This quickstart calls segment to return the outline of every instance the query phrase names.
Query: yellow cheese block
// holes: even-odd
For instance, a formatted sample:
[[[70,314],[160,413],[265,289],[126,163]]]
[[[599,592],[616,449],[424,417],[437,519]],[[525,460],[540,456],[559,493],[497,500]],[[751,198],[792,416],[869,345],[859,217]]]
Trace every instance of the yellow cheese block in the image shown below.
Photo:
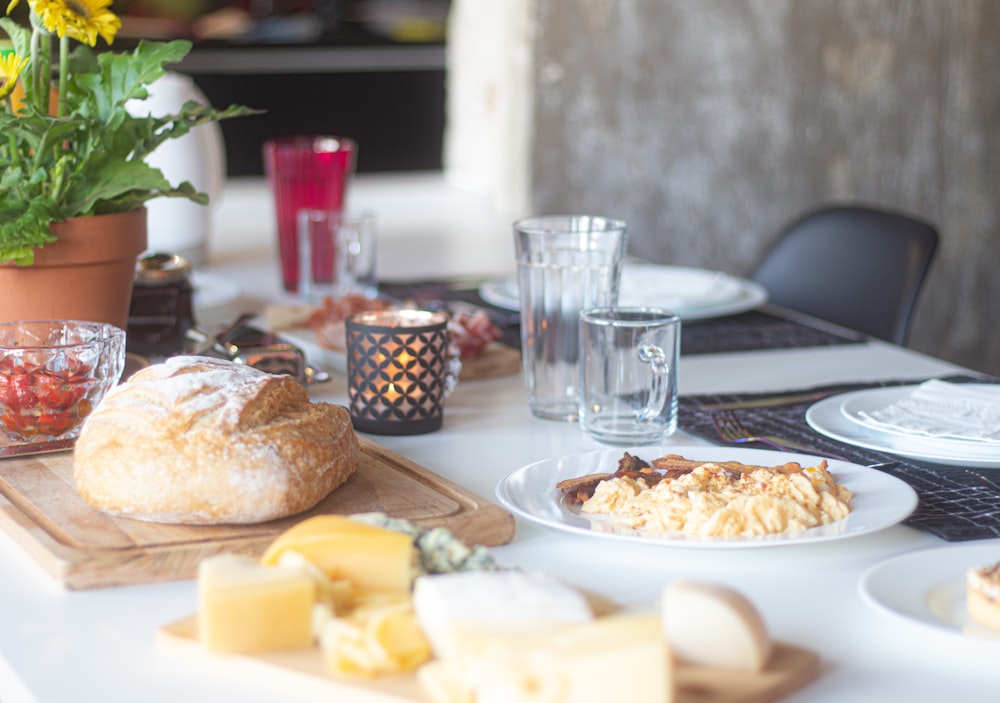
[[[199,565],[198,584],[199,601],[198,624],[200,641],[210,651],[223,653],[245,653],[310,647],[314,641],[311,618],[317,592],[314,579],[300,570],[261,565],[256,560],[231,554],[225,554],[203,560]]]
[[[655,615],[614,615],[539,633],[493,634],[463,638],[462,647],[450,655],[421,667],[418,675],[425,692],[434,703],[455,703],[471,701],[535,701],[547,703],[607,703],[612,700],[633,703],[670,703],[675,698],[671,655],[662,634],[659,618]]]
[[[296,552],[323,570],[332,580],[347,579],[356,589],[371,590],[394,590],[409,591],[413,580],[416,551],[411,537],[402,533],[370,525],[339,515],[321,515],[304,520],[280,535],[267,550],[261,559],[262,564],[276,565],[286,551]]]

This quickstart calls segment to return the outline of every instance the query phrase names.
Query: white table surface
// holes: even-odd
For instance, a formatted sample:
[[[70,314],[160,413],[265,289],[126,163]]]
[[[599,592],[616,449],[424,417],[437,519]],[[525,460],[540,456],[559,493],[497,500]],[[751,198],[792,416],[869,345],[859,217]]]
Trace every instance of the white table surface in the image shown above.
[[[866,536],[820,544],[744,550],[694,550],[616,542],[560,533],[518,521],[514,543],[494,550],[500,562],[544,570],[629,604],[653,603],[668,580],[682,576],[722,581],[740,589],[760,608],[774,638],[820,651],[825,671],[817,681],[785,699],[791,703],[969,701],[995,694],[1000,680],[1000,644],[940,633],[872,611],[858,596],[858,578],[869,567],[891,556],[949,544],[935,537],[901,525]],[[312,691],[287,688],[247,670],[238,675],[209,656],[183,656],[157,647],[154,636],[159,626],[196,611],[195,582],[185,581],[77,592],[63,591],[12,539],[0,534],[0,703],[100,700],[104,703],[237,701],[241,703],[320,700]],[[379,268],[386,279],[463,274],[504,274],[513,271],[513,251],[508,224],[496,221],[482,199],[449,187],[438,175],[357,178],[352,195],[353,207],[375,210],[379,223]],[[460,384],[447,403],[443,430],[426,436],[377,438],[383,445],[484,496],[491,497],[499,478],[532,461],[601,447],[573,425],[535,419],[529,414],[522,380],[518,376]],[[876,341],[865,345],[688,357],[681,360],[681,393],[779,389],[831,382],[891,378],[917,378],[954,371],[958,367]],[[245,310],[280,297],[270,202],[260,181],[231,183],[218,210],[209,263],[202,271],[240,283],[245,296],[233,306]],[[345,403],[346,385],[339,376],[313,394],[319,399]],[[679,445],[700,443],[678,432],[669,442]]]

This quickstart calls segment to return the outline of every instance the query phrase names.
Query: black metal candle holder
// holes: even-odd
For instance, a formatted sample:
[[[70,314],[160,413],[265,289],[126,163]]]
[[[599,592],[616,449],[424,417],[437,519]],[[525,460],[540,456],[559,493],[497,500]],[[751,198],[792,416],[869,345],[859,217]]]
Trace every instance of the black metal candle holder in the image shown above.
[[[358,431],[388,435],[406,435],[428,433],[440,429],[443,419],[443,400],[449,389],[449,337],[447,329],[448,319],[446,313],[415,310],[394,310],[359,313],[346,320],[348,389],[350,402],[349,409],[353,424]]]

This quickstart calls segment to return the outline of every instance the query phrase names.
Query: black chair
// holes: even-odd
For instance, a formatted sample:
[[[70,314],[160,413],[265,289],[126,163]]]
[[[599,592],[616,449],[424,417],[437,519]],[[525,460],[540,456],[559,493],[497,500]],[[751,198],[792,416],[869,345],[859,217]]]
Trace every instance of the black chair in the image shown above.
[[[918,294],[937,248],[938,232],[934,226],[904,214],[864,206],[841,205],[820,208],[797,219],[782,231],[751,277],[767,288],[770,302],[900,345],[906,344],[912,314]]]

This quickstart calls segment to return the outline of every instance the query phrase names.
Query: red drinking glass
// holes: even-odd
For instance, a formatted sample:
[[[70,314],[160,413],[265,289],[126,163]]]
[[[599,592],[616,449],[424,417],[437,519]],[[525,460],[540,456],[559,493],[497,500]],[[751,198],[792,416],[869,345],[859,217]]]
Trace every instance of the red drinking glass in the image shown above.
[[[349,138],[318,135],[281,137],[269,140],[263,146],[264,162],[273,193],[275,207],[283,285],[291,293],[299,290],[299,252],[297,230],[297,213],[304,208],[338,213],[343,211],[346,193],[355,168],[356,143]],[[313,280],[321,281],[333,278],[335,261],[333,255],[318,256],[313,268]],[[330,270],[316,270],[316,263],[321,266]]]

